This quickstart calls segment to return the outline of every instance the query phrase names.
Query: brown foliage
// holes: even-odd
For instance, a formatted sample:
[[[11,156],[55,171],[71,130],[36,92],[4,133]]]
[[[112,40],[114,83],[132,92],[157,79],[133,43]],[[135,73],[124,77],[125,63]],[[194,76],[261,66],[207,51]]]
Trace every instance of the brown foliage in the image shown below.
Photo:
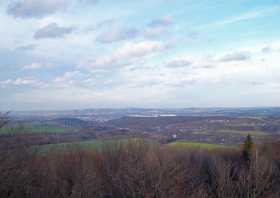
[[[247,162],[243,159],[241,151],[229,152],[205,152],[171,149],[164,146],[147,144],[139,140],[132,140],[127,144],[117,143],[113,145],[106,145],[101,151],[85,150],[74,148],[70,149],[66,152],[48,153],[44,155],[31,152],[27,149],[15,150],[2,152],[0,156],[0,197],[22,198],[26,197],[47,198],[89,198],[93,197],[100,198],[121,198],[125,197],[134,198],[184,198],[210,197],[217,198],[238,198],[279,197],[279,169],[279,158],[274,157],[272,149],[260,148],[258,159],[247,166]]]

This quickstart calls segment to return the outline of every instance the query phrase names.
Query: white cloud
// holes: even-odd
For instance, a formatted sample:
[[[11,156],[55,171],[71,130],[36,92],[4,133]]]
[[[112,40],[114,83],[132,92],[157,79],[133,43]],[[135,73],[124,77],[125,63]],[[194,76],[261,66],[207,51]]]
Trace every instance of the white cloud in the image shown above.
[[[145,42],[133,43],[128,43],[121,48],[116,51],[114,55],[116,58],[117,59],[126,59],[142,57],[144,56],[158,52],[166,48],[166,47],[163,43],[154,41],[143,41]]]
[[[250,53],[251,52],[242,51],[244,52],[235,52],[227,54],[220,58],[220,61],[225,62],[240,61],[244,61],[249,60],[251,56]]]
[[[40,99],[39,92],[43,94],[41,104],[52,99],[57,99],[62,106],[68,101],[70,107],[73,100],[81,104],[97,104],[93,101],[98,100],[100,105],[105,99],[109,105],[120,103],[129,105],[138,104],[149,100],[158,101],[159,97],[169,98],[171,104],[180,101],[187,101],[188,97],[196,92],[198,97],[194,97],[194,103],[198,100],[207,100],[207,95],[221,95],[219,102],[226,98],[227,92],[235,93],[231,88],[235,86],[235,90],[258,89],[267,90],[269,87],[270,93],[275,93],[280,78],[279,59],[279,45],[275,44],[273,36],[277,35],[273,18],[276,9],[267,9],[264,4],[263,9],[234,16],[221,13],[218,19],[212,23],[201,26],[200,39],[189,39],[189,32],[196,23],[203,23],[218,16],[199,18],[199,14],[207,15],[209,13],[201,13],[209,4],[201,10],[198,6],[184,11],[174,5],[183,3],[171,2],[170,10],[160,8],[151,15],[143,15],[141,8],[150,8],[149,1],[144,1],[145,6],[141,6],[143,2],[121,2],[117,5],[108,4],[104,2],[94,9],[78,2],[97,3],[93,0],[10,0],[17,3],[10,3],[10,13],[13,17],[4,13],[0,16],[5,28],[0,29],[2,36],[1,45],[10,50],[9,54],[2,53],[0,84],[10,96],[25,92],[28,97]],[[204,39],[203,28],[210,28],[223,27],[229,25],[236,27],[236,35],[227,31],[209,31]],[[272,20],[264,26],[272,28],[260,29],[259,23],[251,23],[249,27],[238,23],[253,21],[260,18],[264,21]],[[168,13],[175,17],[153,18],[149,18],[164,13]],[[248,29],[253,30],[240,37],[239,32]],[[79,24],[79,30],[75,32],[71,24]],[[175,47],[167,51],[170,42],[174,42]],[[44,69],[49,66],[47,61],[58,66]],[[39,79],[27,78],[29,74],[33,74]],[[34,18],[30,20],[20,20],[15,18]],[[5,12],[6,2],[0,10]],[[35,93],[37,88],[48,85]],[[259,29],[261,34],[252,34]],[[41,38],[61,38],[61,39],[38,39]],[[85,31],[87,27],[94,27],[93,29]],[[189,17],[194,20],[183,20]],[[80,65],[87,68],[74,67]],[[123,10],[123,5],[129,9]],[[34,89],[34,95],[29,91]],[[233,11],[239,10],[234,6]],[[103,21],[109,18],[114,20]],[[263,18],[269,15],[272,17]]]
[[[167,17],[163,17],[158,19],[153,20],[149,25],[151,27],[162,27],[171,26],[173,24],[172,19],[170,16],[165,16]]]
[[[104,67],[108,66],[117,65],[121,63],[126,63],[130,61],[137,60],[144,57],[151,56],[155,54],[168,48],[168,45],[163,44],[162,42],[154,41],[142,41],[144,42],[131,43],[127,43],[113,52],[111,55],[102,56],[97,58],[92,61],[89,61],[83,64],[83,66],[96,68],[94,67]]]
[[[43,67],[43,64],[41,63],[32,63],[28,65],[26,65],[22,68],[24,69],[29,70],[34,70],[39,69]]]
[[[76,28],[72,26],[73,27],[62,27],[60,26],[56,23],[51,23],[41,28],[34,34],[34,38],[37,39],[54,38],[59,38],[71,33],[76,30]]]
[[[98,25],[98,28],[106,28],[106,30],[101,33],[96,39],[98,41],[104,43],[109,43],[121,41],[125,40],[129,40],[137,38],[149,38],[158,37],[164,35],[170,28],[173,24],[171,17],[166,17],[161,18],[151,21],[149,24],[142,28],[137,28],[127,27],[117,23],[115,20],[107,20],[102,23]],[[95,31],[97,27],[95,27],[94,29]]]
[[[127,28],[119,26],[114,26],[112,27],[101,34],[95,39],[98,41],[104,43],[110,43],[118,41],[127,40],[135,38],[139,35],[139,31],[137,29],[131,28]]]
[[[169,31],[173,24],[172,18],[170,16],[166,16],[168,17],[165,17],[153,20],[144,31],[143,34],[144,37],[155,37],[160,36]]]
[[[172,68],[188,67],[189,67],[193,64],[192,61],[185,59],[177,59],[173,60],[167,63],[166,66]]]
[[[70,83],[74,81],[72,80],[80,76],[81,76],[81,72],[79,71],[68,71],[70,72],[65,72],[62,76],[56,77],[54,81],[57,82],[63,83],[70,82]]]
[[[42,18],[60,11],[64,11],[65,10],[72,5],[76,5],[83,4],[92,5],[96,4],[99,0],[11,0],[11,2],[8,7],[7,12],[8,14],[13,16],[17,18],[23,18],[21,19],[30,18]]]
[[[58,107],[64,108],[71,107],[101,106],[105,107],[142,106],[155,106],[160,105],[165,106],[200,105],[204,106],[223,105],[247,105],[251,102],[248,96],[257,96],[254,104],[258,105],[267,103],[272,104],[276,104],[276,99],[279,92],[279,75],[280,71],[277,63],[279,62],[279,52],[274,51],[267,53],[262,53],[261,49],[269,44],[266,43],[250,50],[250,47],[230,48],[229,52],[221,52],[208,57],[202,55],[198,56],[192,55],[188,53],[167,57],[158,64],[152,62],[141,65],[136,64],[137,70],[131,70],[131,67],[122,67],[118,73],[109,73],[110,82],[110,86],[104,86],[109,79],[94,79],[94,74],[87,74],[86,72],[77,70],[66,72],[50,81],[50,86],[43,89],[24,90],[16,95],[15,99],[20,98],[38,105],[47,101],[48,105],[43,108]],[[135,45],[131,46],[129,43],[117,50],[112,54],[127,58],[146,54],[146,48],[150,49],[149,45]],[[222,57],[226,54],[243,51],[244,49],[250,53],[251,57],[248,61],[236,61],[222,62],[215,57]],[[27,84],[32,82],[24,82],[22,78],[16,82],[6,82],[6,84]],[[215,66],[206,69],[200,65],[212,64]],[[178,64],[178,67],[165,67],[169,63]],[[265,98],[266,102],[263,102],[262,95],[266,94],[270,96]],[[267,62],[262,62],[263,57],[267,59]],[[271,48],[278,48],[274,43]],[[138,53],[138,51],[145,51],[145,53]],[[154,47],[157,50],[162,48]],[[127,52],[129,48],[132,52]],[[157,98],[161,98],[160,103]],[[190,66],[187,65],[191,62]]]
[[[51,87],[56,88],[70,88],[72,89],[74,87],[86,88],[95,86],[96,81],[95,76],[89,73],[84,73],[80,71],[76,70],[72,71],[68,71],[61,75],[56,77],[50,84]]]
[[[45,16],[66,8],[69,2],[69,0],[16,0],[18,1],[13,1],[9,6],[7,12],[9,14],[15,16],[13,17],[26,18],[41,18]]]
[[[17,86],[32,85],[38,85],[38,81],[34,79],[30,78],[17,78],[15,79],[9,79],[1,81],[0,80],[0,84],[2,87],[13,86]]]

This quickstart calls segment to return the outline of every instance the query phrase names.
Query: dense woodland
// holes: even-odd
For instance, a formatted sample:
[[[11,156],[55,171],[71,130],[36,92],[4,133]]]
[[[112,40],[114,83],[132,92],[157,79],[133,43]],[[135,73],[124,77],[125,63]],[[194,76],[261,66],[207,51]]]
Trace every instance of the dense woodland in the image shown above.
[[[68,197],[79,198],[108,198],[137,197],[154,198],[184,197],[196,198],[200,197],[235,198],[267,198],[280,197],[280,157],[279,153],[280,143],[255,146],[249,135],[243,145],[238,149],[214,150],[210,151],[202,150],[176,149],[160,145],[149,144],[144,141],[137,139],[132,140],[127,143],[116,142],[115,144],[105,145],[99,150],[87,150],[76,147],[71,147],[66,151],[41,153],[34,149],[23,147],[15,149],[7,149],[1,150],[0,159],[0,198],[27,198],[31,197],[42,198],[64,198]],[[2,116],[0,127],[8,121]]]

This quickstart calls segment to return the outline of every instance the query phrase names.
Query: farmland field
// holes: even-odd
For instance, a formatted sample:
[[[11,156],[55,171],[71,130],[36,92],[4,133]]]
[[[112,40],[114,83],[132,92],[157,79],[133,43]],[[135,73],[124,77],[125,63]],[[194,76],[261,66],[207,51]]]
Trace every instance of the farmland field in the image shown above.
[[[196,149],[207,150],[225,149],[231,149],[236,147],[234,147],[225,145],[215,144],[204,143],[200,142],[182,141],[177,141],[169,144],[169,146],[173,148],[184,149],[193,149],[198,150]]]
[[[245,131],[240,130],[224,129],[220,129],[215,131],[217,133],[233,134],[245,135],[249,135],[248,134],[255,136],[264,136],[269,135],[269,134],[259,130],[252,130],[248,131],[244,130]]]
[[[6,126],[0,129],[0,135],[12,134],[16,134],[37,133],[63,133],[68,132],[70,131],[65,129],[67,128],[65,128],[50,124],[14,124],[16,125],[12,125]],[[70,130],[73,131],[73,129]]]
[[[109,145],[111,146],[109,147],[116,146],[125,145],[129,143],[135,143],[142,140],[138,139],[120,139],[116,138],[118,139],[97,139],[86,141],[84,141],[69,143],[53,144],[45,145],[37,147],[40,152],[44,153],[61,151],[65,151],[76,148],[88,150],[92,149],[95,150],[99,150],[103,148],[105,148]],[[228,149],[234,149],[239,147],[235,146],[237,147],[232,146],[215,144],[211,144],[199,142],[181,141],[177,141],[164,145],[172,148],[181,149],[202,150],[207,150]],[[155,141],[151,140],[143,140],[144,144],[145,143],[152,145],[158,145],[159,143]]]
[[[88,150],[94,149],[92,150],[101,150],[102,148],[106,148],[107,146],[111,147],[118,146],[126,145],[130,143],[144,142],[145,144],[156,145],[158,144],[158,142],[153,140],[143,140],[135,138],[129,139],[131,138],[111,138],[109,139],[96,139],[85,141],[74,142],[70,143],[52,144],[40,146],[36,146],[35,148],[37,148],[39,152],[45,153],[55,151],[53,152],[62,151],[66,151],[70,149],[76,149],[74,148]]]

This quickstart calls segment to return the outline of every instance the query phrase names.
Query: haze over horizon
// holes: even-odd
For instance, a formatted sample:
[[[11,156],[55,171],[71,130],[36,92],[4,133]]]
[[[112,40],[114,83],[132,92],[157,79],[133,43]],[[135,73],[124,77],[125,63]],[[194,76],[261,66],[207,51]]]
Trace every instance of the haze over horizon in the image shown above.
[[[119,108],[130,107],[152,108],[195,107],[250,107],[279,106],[280,96],[280,40],[279,36],[280,2],[275,0],[236,1],[208,0],[201,1],[189,0],[147,0],[137,1],[121,0],[116,3],[112,0],[5,0],[0,2],[0,89],[1,93],[0,110],[43,110],[66,109],[85,109],[99,107]]]

